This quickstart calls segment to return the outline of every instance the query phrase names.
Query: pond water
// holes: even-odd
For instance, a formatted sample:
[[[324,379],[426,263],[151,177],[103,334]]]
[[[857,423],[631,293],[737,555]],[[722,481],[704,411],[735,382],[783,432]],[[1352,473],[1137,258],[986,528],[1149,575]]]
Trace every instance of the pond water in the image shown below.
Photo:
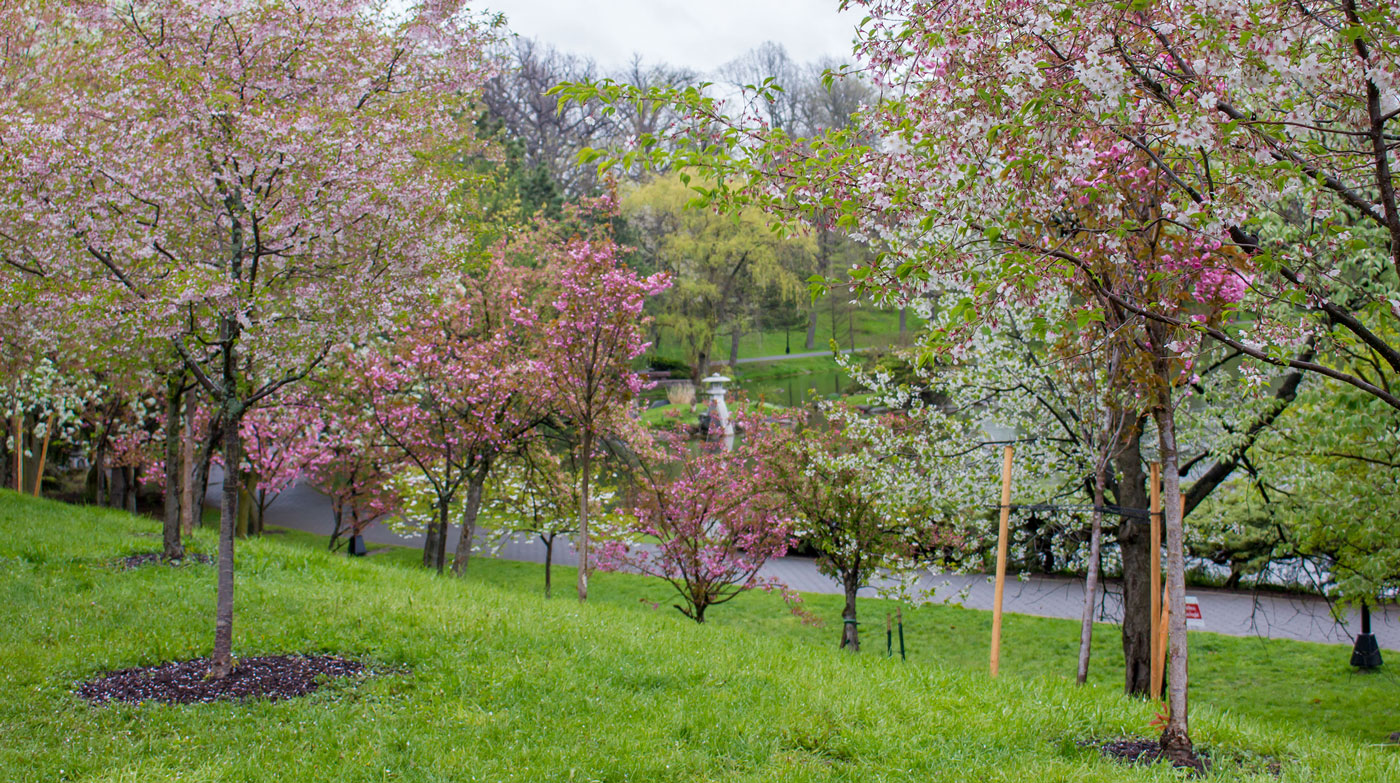
[[[782,378],[747,381],[742,380],[732,385],[740,394],[750,400],[785,406],[797,406],[806,404],[814,397],[826,399],[838,396],[846,391],[850,384],[850,377],[844,372],[834,371],[795,375]]]
[[[787,377],[756,380],[742,380],[728,384],[731,405],[736,395],[752,401],[761,401],[771,404],[789,407],[807,405],[813,398],[830,399],[847,392],[852,382],[848,374],[838,371],[795,374]],[[667,396],[667,384],[663,382],[646,393],[645,397],[653,406],[666,404]],[[697,399],[704,400],[703,391],[698,391]]]

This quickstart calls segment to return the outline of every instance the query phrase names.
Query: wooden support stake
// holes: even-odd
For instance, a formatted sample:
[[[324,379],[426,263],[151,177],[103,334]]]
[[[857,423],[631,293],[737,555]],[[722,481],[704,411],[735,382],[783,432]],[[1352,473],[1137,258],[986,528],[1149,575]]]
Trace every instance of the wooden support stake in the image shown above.
[[[1155,693],[1161,683],[1161,671],[1156,668],[1160,653],[1159,644],[1160,633],[1162,629],[1159,623],[1162,610],[1161,603],[1162,590],[1160,556],[1162,526],[1161,463],[1153,462],[1150,467],[1150,523],[1149,546],[1150,640],[1150,658],[1152,673],[1152,683],[1151,690]]]
[[[1170,605],[1169,596],[1163,595],[1161,614],[1157,619],[1159,630],[1153,639],[1153,646],[1154,652],[1151,664],[1152,678],[1150,693],[1152,699],[1157,700],[1162,697],[1163,683],[1168,647],[1168,632],[1170,613]]]
[[[33,497],[40,498],[42,478],[45,469],[47,453],[51,439],[52,430],[54,422],[55,413],[51,411],[48,415],[45,426],[45,431],[37,467],[36,475],[34,481],[34,486]]]
[[[990,658],[990,675],[996,677],[999,671],[1002,618],[1002,608],[1008,545],[1008,533],[1011,485],[1011,474],[1013,458],[1013,446],[1007,445],[1004,450],[1004,455],[995,581],[992,636]]]

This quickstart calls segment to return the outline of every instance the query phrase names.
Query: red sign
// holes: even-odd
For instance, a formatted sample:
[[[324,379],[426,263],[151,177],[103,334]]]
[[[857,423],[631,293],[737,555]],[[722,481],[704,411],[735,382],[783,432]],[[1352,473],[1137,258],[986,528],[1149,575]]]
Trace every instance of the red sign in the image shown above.
[[[1201,628],[1205,627],[1202,610],[1196,597],[1192,596],[1185,596],[1185,616],[1188,627]]]

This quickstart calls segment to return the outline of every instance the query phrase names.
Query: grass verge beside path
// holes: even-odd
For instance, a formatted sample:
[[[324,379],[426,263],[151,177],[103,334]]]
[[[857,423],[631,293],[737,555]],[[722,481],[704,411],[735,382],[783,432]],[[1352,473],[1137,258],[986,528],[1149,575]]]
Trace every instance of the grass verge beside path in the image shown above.
[[[1281,726],[1302,726],[1364,744],[1385,742],[1389,734],[1400,730],[1400,681],[1394,660],[1375,672],[1361,672],[1349,667],[1350,648],[1345,646],[1190,632],[1191,703]],[[991,613],[938,604],[904,610],[906,650],[911,665],[940,665],[979,675],[987,672]],[[837,595],[803,594],[804,607],[825,621],[823,627],[808,626],[788,612],[779,595],[752,592],[707,614],[708,626],[733,629],[753,636],[789,638],[823,649],[835,649],[844,598]],[[1080,625],[1075,621],[1007,613],[1003,622],[1002,677],[1072,680],[1076,666]],[[689,623],[671,607],[673,593],[660,581],[625,574],[598,574],[591,582],[600,585],[589,600]],[[1123,688],[1121,633],[1118,625],[1099,624],[1095,627],[1089,687],[1112,695]],[[525,592],[542,591],[543,565],[479,557],[470,566],[472,579]],[[894,601],[862,597],[858,604],[864,653],[885,656],[885,617],[898,607]],[[395,546],[377,558],[409,569],[421,562],[421,552]],[[555,566],[554,583],[559,596],[570,595],[576,570]],[[295,540],[314,545],[326,539],[297,531]]]
[[[583,607],[564,595],[548,602],[536,593],[540,567],[479,559],[467,580],[443,579],[409,566],[413,553],[404,549],[360,560],[326,554],[311,537],[289,534],[239,542],[237,654],[331,652],[362,659],[382,673],[360,684],[332,686],[299,701],[91,707],[71,694],[74,683],[100,671],[205,654],[212,631],[214,572],[209,566],[114,568],[116,556],[158,548],[157,523],[116,512],[74,508],[0,492],[0,764],[5,781],[292,780],[344,781],[551,780],[638,781],[776,780],[787,781],[1162,781],[1180,779],[1171,769],[1123,767],[1078,744],[1079,740],[1145,732],[1152,709],[1101,688],[1080,689],[1050,678],[1007,676],[995,681],[945,665],[900,665],[879,655],[847,656],[798,636],[771,632],[763,595],[703,627],[633,599],[645,584],[633,577],[603,575],[596,583],[597,600]],[[1198,743],[1245,756],[1284,758],[1281,780],[1393,781],[1400,778],[1400,761],[1387,749],[1370,749],[1302,727],[1264,724],[1204,706],[1192,722]],[[1246,775],[1233,762],[1221,764],[1213,779],[1276,778]],[[201,530],[193,546],[208,553],[214,540]]]

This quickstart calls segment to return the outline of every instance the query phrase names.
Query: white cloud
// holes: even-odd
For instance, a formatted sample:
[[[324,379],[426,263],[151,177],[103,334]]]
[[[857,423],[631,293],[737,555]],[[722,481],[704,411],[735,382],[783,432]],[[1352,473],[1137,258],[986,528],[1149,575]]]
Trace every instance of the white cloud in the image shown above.
[[[850,61],[852,37],[860,16],[855,12],[840,13],[838,0],[595,0],[591,2],[569,2],[565,0],[483,0],[477,8],[506,14],[511,31],[553,45],[562,50],[593,59],[605,70],[624,66],[636,52],[648,63],[670,63],[707,73],[769,39],[782,45],[799,64],[827,56]]]

